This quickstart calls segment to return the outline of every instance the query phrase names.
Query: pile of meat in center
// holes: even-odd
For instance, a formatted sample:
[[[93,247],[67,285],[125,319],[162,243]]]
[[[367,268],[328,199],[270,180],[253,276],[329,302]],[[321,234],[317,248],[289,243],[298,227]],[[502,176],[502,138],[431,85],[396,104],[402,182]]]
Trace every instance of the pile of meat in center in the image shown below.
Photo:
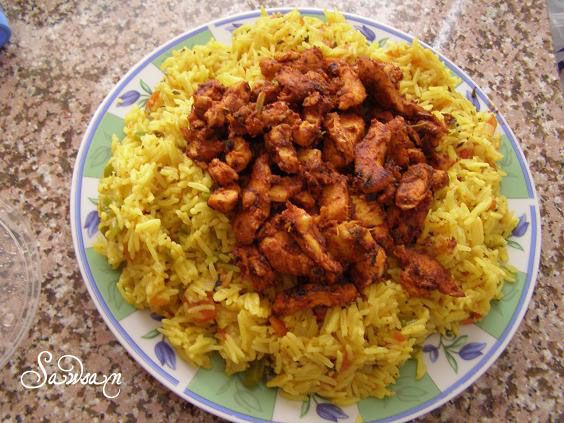
[[[409,295],[424,296],[435,290],[454,296],[463,296],[450,274],[438,261],[415,247],[435,192],[448,184],[448,177],[435,150],[440,138],[448,131],[445,124],[418,105],[403,98],[397,90],[403,73],[396,66],[362,57],[351,63],[325,56],[316,48],[299,53],[291,52],[259,63],[264,79],[251,88],[245,81],[227,88],[214,80],[201,84],[195,94],[188,128],[184,129],[188,156],[209,172],[216,186],[208,201],[209,206],[230,216],[237,244],[233,252],[243,274],[259,292],[280,286],[281,274],[295,275],[296,285],[284,291],[277,290],[272,312],[279,315],[287,315],[306,308],[319,308],[348,304],[361,294],[363,288],[384,278],[388,257],[394,257],[402,268],[400,282]]]

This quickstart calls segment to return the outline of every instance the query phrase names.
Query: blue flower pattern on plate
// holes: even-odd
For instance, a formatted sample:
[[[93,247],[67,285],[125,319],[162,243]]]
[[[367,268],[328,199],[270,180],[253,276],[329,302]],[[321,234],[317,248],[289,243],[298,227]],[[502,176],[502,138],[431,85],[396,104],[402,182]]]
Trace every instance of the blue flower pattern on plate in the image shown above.
[[[93,210],[87,214],[84,224],[84,228],[85,228],[89,237],[91,237],[95,235],[98,230],[98,226],[100,222],[100,219],[97,210]]]
[[[339,419],[344,419],[348,418],[348,415],[342,411],[342,409],[336,405],[331,403],[318,403],[316,407],[316,413],[322,418],[329,421],[338,422]]]
[[[424,353],[429,354],[429,358],[433,363],[436,362],[442,349],[449,364],[456,374],[458,371],[458,363],[455,354],[458,354],[464,361],[470,361],[484,354],[482,353],[487,344],[483,342],[472,342],[466,343],[468,336],[464,335],[457,337],[448,334],[446,335],[441,335],[439,341],[439,345],[425,344],[422,349]]]
[[[118,98],[117,107],[125,107],[133,104],[140,98],[141,94],[141,93],[135,90],[131,90],[126,92],[119,97]]]
[[[519,222],[518,223],[512,232],[512,236],[517,237],[522,237],[526,232],[528,228],[529,224],[529,223],[526,218],[526,214],[522,214],[519,218]]]
[[[528,222],[525,214],[522,214],[519,218],[519,220],[516,226],[512,232],[512,237],[520,237],[524,236],[528,229],[530,222]],[[508,238],[507,243],[510,247],[523,251],[524,249],[519,242]]]
[[[116,102],[116,107],[125,107],[130,106],[138,102],[140,107],[144,107],[150,97],[153,93],[151,88],[144,80],[140,79],[139,82],[141,89],[140,91],[134,90],[130,90],[124,93],[119,96]]]
[[[154,348],[155,354],[160,363],[163,367],[167,366],[174,370],[176,369],[176,355],[174,351],[170,345],[165,341],[163,336],[162,340],[157,343]]]
[[[358,30],[358,31],[362,33],[363,35],[367,40],[367,41],[372,42],[376,39],[376,35],[373,30],[368,27],[365,25],[358,25],[354,27]]]
[[[305,399],[302,403],[300,415],[300,418],[302,418],[308,414],[312,401],[316,404],[315,410],[318,416],[325,420],[336,422],[341,419],[347,419],[349,416],[338,406],[329,402],[322,402],[322,398],[315,394],[312,394]]]
[[[225,27],[226,30],[230,32],[232,32],[241,26],[243,25],[241,23],[233,22],[232,24]]]

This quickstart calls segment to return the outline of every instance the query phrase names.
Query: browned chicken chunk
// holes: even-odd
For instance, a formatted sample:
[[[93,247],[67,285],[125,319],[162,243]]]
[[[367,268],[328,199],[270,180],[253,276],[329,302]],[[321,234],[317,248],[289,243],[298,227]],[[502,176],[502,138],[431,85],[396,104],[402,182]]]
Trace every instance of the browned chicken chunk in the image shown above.
[[[263,97],[263,103],[271,103],[275,102],[280,91],[280,86],[270,81],[258,81],[254,86],[251,93],[251,99],[259,104],[259,97]]]
[[[187,138],[188,143],[186,153],[188,157],[195,161],[208,162],[220,156],[225,150],[226,146],[224,142],[217,139],[206,140],[202,140],[198,138]],[[185,137],[189,130],[185,131]]]
[[[327,136],[324,145],[323,158],[328,161],[337,169],[344,167],[353,162],[355,155],[355,146],[361,141],[364,136],[365,130],[365,125],[362,117],[354,114],[346,114],[328,113],[324,121],[324,126],[327,130]]]
[[[263,109],[252,111],[245,119],[245,127],[248,133],[252,136],[256,136],[265,132],[271,128],[282,123],[287,123],[291,126],[300,121],[299,115],[290,109],[287,103],[280,101],[279,101],[266,105]]]
[[[298,156],[300,162],[302,166],[302,172],[309,186],[310,190],[314,190],[323,185],[328,185],[333,183],[338,179],[338,175],[333,168],[323,161],[321,151],[317,149],[305,149],[300,152]]]
[[[351,197],[353,209],[353,218],[358,221],[364,226],[368,228],[384,224],[387,216],[377,202],[367,200],[366,197],[356,195]]]
[[[259,249],[269,261],[273,269],[279,272],[297,276],[306,276],[312,274],[316,266],[312,259],[304,253],[299,246],[287,232],[281,230],[269,236],[264,237],[259,244]]]
[[[319,306],[324,306],[328,307],[348,305],[356,299],[358,292],[355,286],[351,284],[325,286],[317,284],[307,284],[305,285],[300,285],[277,295],[272,308],[273,312],[278,315],[289,315],[301,310],[309,309]]]
[[[275,279],[275,275],[267,259],[253,246],[246,246],[244,247],[236,247],[234,250],[234,254],[237,264],[241,270],[243,277],[249,280],[256,291],[262,292],[270,286],[272,285]]]
[[[273,176],[272,181],[272,185],[269,193],[271,201],[280,203],[284,203],[302,190],[303,186],[303,182],[302,178],[298,177],[283,177]]]
[[[401,70],[394,65],[387,63],[380,62],[367,58],[363,57],[358,59],[357,64],[357,72],[359,77],[366,87],[368,92],[377,103],[379,105],[385,109],[391,109],[401,114],[405,111],[404,100],[399,91],[398,86],[402,76]]]
[[[226,89],[223,97],[221,102],[224,109],[229,112],[233,113],[239,110],[240,108],[249,103],[251,95],[251,91],[249,86],[247,82],[240,82]]]
[[[365,287],[380,280],[385,273],[387,256],[384,250],[377,245],[373,250],[364,255],[362,259],[353,263],[351,267],[351,278],[356,287],[360,290]]]
[[[232,186],[223,187],[216,189],[209,197],[207,202],[208,206],[223,213],[228,213],[235,209],[238,203],[240,193],[240,189],[238,185],[230,185]]]
[[[403,210],[408,210],[416,207],[427,197],[431,190],[435,191],[442,188],[448,184],[448,175],[445,171],[433,169],[430,165],[421,163],[409,167],[407,171],[403,174],[395,196],[395,204]]]
[[[208,168],[208,172],[212,178],[217,184],[221,186],[225,186],[233,184],[238,181],[239,178],[237,172],[227,164],[216,158],[209,163]]]
[[[431,186],[431,179],[433,170],[432,167],[426,164],[418,164],[409,167],[407,171],[402,176],[395,197],[395,203],[401,210],[408,210],[417,207],[426,197],[429,194]]]
[[[365,88],[354,69],[346,62],[339,60],[330,60],[328,67],[330,72],[337,75],[341,80],[341,87],[337,94],[338,98],[338,108],[342,110],[346,110],[359,105],[366,99],[367,95]]]
[[[432,201],[432,194],[429,192],[425,197],[415,208],[407,210],[403,210],[394,205],[390,206],[387,211],[387,220],[391,235],[396,243],[409,245],[415,242],[421,233],[426,217],[430,209]]]
[[[320,217],[322,222],[325,223],[332,221],[340,222],[348,219],[350,211],[350,202],[347,177],[340,175],[334,183],[323,187],[320,202]]]
[[[289,173],[297,173],[299,169],[299,163],[297,154],[292,142],[292,130],[289,124],[281,124],[274,127],[265,135],[265,144],[272,157],[273,160],[282,171]]]
[[[341,264],[330,257],[325,246],[325,240],[319,229],[315,223],[313,217],[304,210],[287,202],[287,207],[285,211],[281,213],[282,219],[284,220],[286,230],[291,234],[302,249],[311,259],[327,272],[335,273],[339,273],[343,270]]]
[[[404,268],[400,274],[400,282],[404,288],[410,295],[427,297],[431,291],[436,290],[444,294],[456,297],[464,297],[464,292],[457,285],[453,279],[449,271],[442,266],[438,261],[414,249],[405,247],[401,245],[395,248],[394,253]]]
[[[310,192],[306,191],[302,191],[292,197],[292,201],[299,206],[310,213],[314,212],[316,205],[316,201]]]
[[[252,159],[252,152],[249,145],[244,138],[238,136],[233,138],[231,144],[232,148],[225,156],[226,163],[237,172],[240,172],[245,169]]]
[[[306,120],[302,120],[298,125],[293,128],[292,133],[294,143],[300,146],[304,147],[308,147],[316,141],[318,140],[321,135],[321,130],[319,126],[312,123]]]
[[[249,183],[243,191],[242,198],[242,209],[235,217],[233,223],[233,229],[237,242],[244,245],[252,243],[259,228],[269,216],[270,212],[270,199],[269,195],[271,180],[271,172],[268,161],[268,155],[263,153],[256,160],[254,164]]]
[[[388,128],[383,124],[376,120],[372,120],[371,125],[366,135],[362,141],[355,146],[355,171],[359,181],[361,191],[365,193],[374,193],[385,189],[387,185],[393,182],[393,177],[390,171],[383,167],[388,144],[391,138],[391,134]]]
[[[376,201],[368,201],[365,197],[357,196],[352,196],[351,199],[352,200],[353,218],[365,227],[369,229],[372,236],[376,242],[387,250],[390,250],[394,244],[389,232],[386,214]]]
[[[370,252],[377,248],[376,244],[371,234],[368,229],[353,221],[348,221],[333,225],[323,231],[326,239],[329,253],[335,258],[341,262],[352,263],[361,260]]]
[[[275,78],[282,88],[279,98],[280,100],[289,102],[300,103],[310,94],[315,91],[322,93],[329,91],[330,83],[327,76],[315,71],[309,71],[305,74],[292,67],[284,66],[280,71],[276,73]]]
[[[221,83],[216,80],[212,79],[199,85],[194,95],[195,98],[203,96],[212,99],[210,100],[218,101],[222,99],[225,90]]]

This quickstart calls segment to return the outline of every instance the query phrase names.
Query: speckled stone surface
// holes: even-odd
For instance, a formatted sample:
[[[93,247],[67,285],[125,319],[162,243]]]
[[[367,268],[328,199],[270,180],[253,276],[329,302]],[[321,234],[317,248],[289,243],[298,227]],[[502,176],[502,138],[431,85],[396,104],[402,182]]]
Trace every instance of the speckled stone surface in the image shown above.
[[[83,421],[106,418],[127,421],[178,419],[195,422],[221,421],[171,394],[131,359],[103,322],[85,288],[73,252],[69,218],[69,196],[72,172],[80,140],[98,104],[126,71],[152,49],[176,35],[212,19],[265,6],[298,5],[302,2],[220,0],[213,2],[147,1],[66,1],[58,0],[0,2],[11,22],[13,34],[10,44],[0,50],[0,197],[20,208],[30,223],[41,247],[43,283],[39,309],[31,331],[7,366],[0,370],[0,421],[32,420]],[[464,393],[418,421],[478,421],[564,421],[563,384],[562,264],[563,260],[562,230],[563,100],[558,84],[545,2],[541,0],[470,0],[466,1],[422,0],[417,2],[342,0],[334,2],[310,1],[310,6],[334,8],[374,18],[439,46],[442,52],[469,73],[495,102],[520,141],[531,166],[542,204],[542,258],[537,287],[525,318],[505,352],[487,372]],[[125,381],[118,399],[108,400],[92,386],[44,387],[33,392],[22,388],[18,376],[35,364],[39,351],[50,350],[57,357],[66,353],[80,357],[89,371],[108,373],[121,370]]]

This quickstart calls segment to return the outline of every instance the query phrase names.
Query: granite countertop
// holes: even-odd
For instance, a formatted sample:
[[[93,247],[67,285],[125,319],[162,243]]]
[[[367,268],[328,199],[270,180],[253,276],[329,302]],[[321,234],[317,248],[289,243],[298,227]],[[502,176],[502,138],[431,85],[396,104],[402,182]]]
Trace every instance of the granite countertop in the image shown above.
[[[303,2],[220,0],[213,2],[187,2],[168,0],[155,9],[155,2],[103,0],[95,2],[75,0],[0,1],[10,21],[13,34],[11,42],[0,51],[0,197],[20,208],[30,223],[41,247],[43,282],[39,308],[31,331],[9,363],[0,372],[0,420],[26,420],[85,421],[105,416],[117,420],[182,419],[186,421],[212,422],[221,420],[185,402],[163,387],[127,354],[103,322],[87,292],[74,256],[69,219],[69,192],[76,153],[88,123],[102,99],[125,72],[152,49],[181,32],[218,17],[265,6],[298,5]],[[505,352],[483,376],[462,394],[418,421],[561,421],[563,417],[562,340],[562,207],[561,202],[564,110],[553,53],[546,5],[544,0],[423,0],[416,2],[339,0],[334,2],[312,1],[310,6],[334,8],[378,19],[439,47],[442,52],[469,73],[494,101],[519,139],[530,164],[542,205],[542,261],[536,289],[527,314]],[[22,389],[19,375],[36,363],[39,351],[50,350],[55,357],[71,353],[81,358],[87,370],[103,373],[120,370],[125,379],[119,398],[108,401],[96,387],[78,385],[65,387],[51,386],[33,391]]]

